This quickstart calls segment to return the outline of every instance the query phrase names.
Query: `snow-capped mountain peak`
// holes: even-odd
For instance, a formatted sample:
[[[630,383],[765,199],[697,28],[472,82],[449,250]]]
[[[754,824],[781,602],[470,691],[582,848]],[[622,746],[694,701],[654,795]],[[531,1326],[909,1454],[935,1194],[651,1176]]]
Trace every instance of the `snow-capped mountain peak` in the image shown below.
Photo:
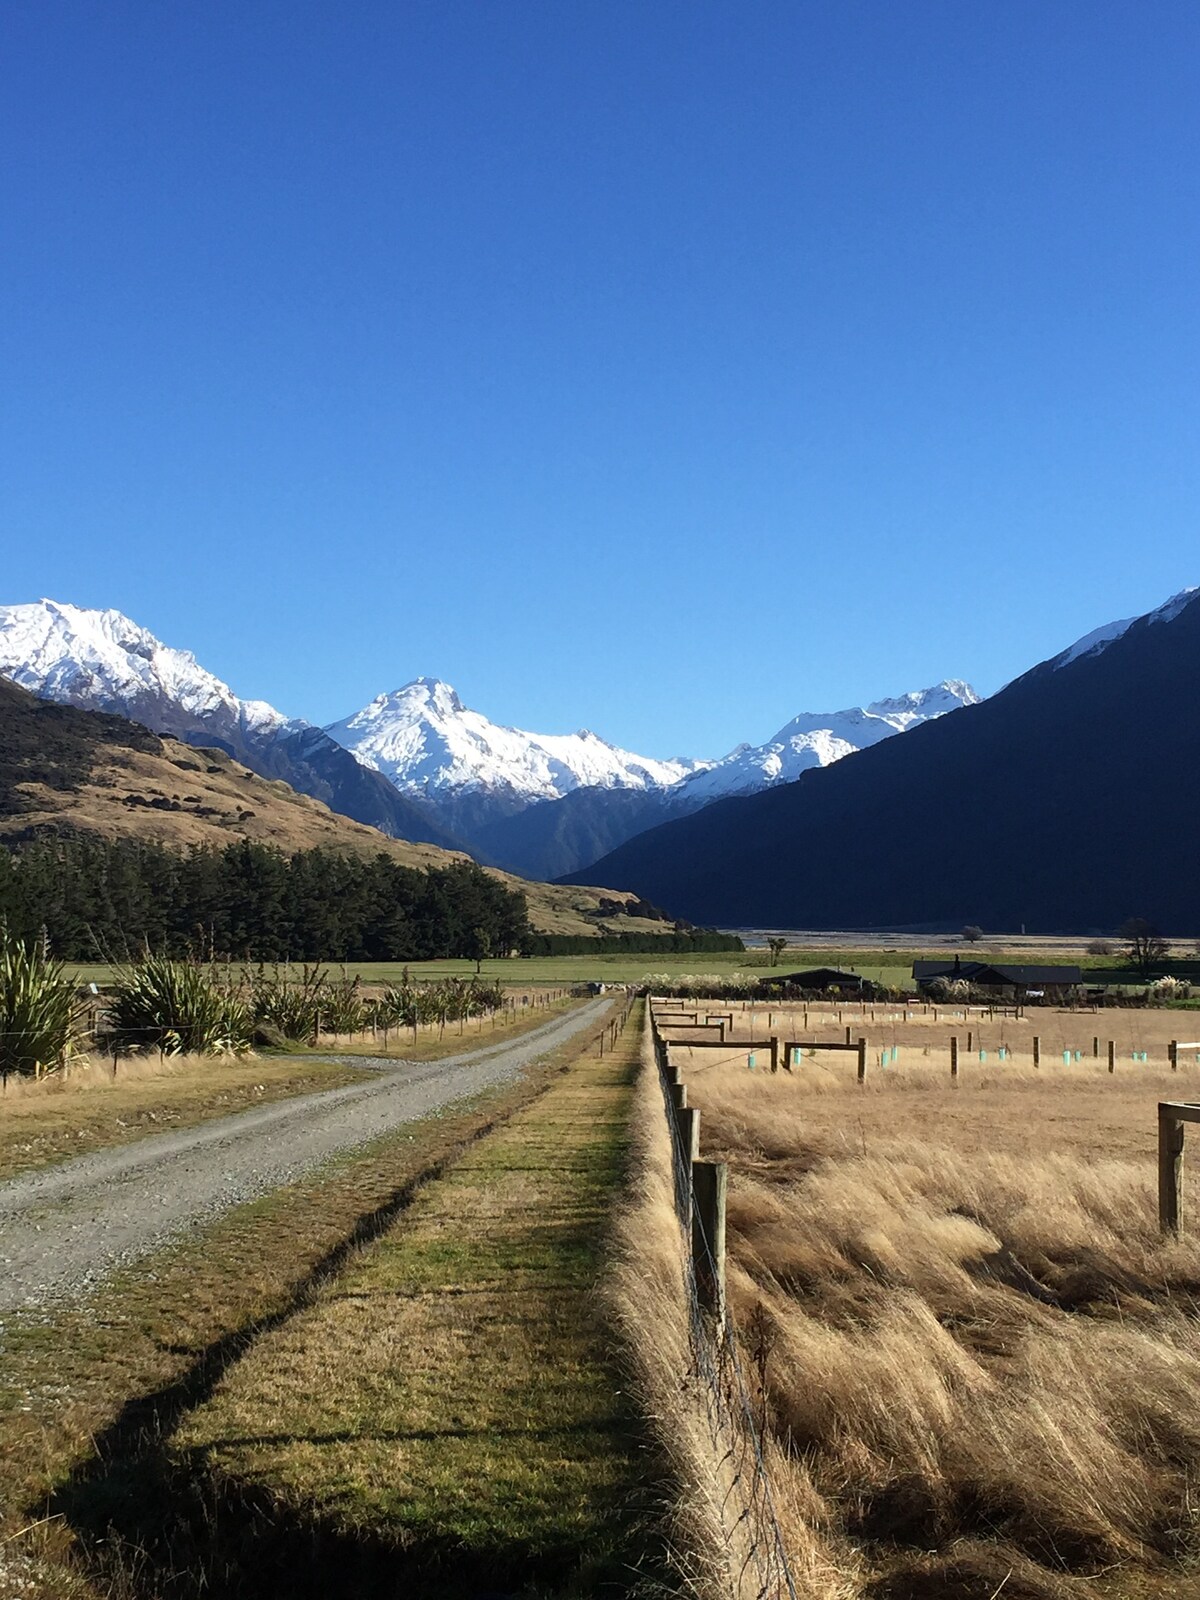
[[[432,817],[438,828],[486,854],[496,848],[495,825],[531,807],[589,789],[598,804],[605,791],[641,794],[649,806],[690,809],[714,799],[791,781],[809,767],[822,766],[979,698],[960,680],[833,713],[800,713],[761,746],[741,744],[720,762],[647,758],[610,743],[588,726],[566,734],[540,734],[497,724],[465,703],[452,685],[434,676],[421,676],[375,698],[352,715],[320,732],[260,701],[243,700],[185,650],[173,649],[122,613],[44,600],[32,604],[0,606],[0,671],[41,696],[88,709],[115,712],[194,743],[219,745],[267,776],[284,776],[321,798],[338,799],[388,826],[420,831]],[[423,801],[419,815],[394,816],[377,791],[381,786],[404,807]],[[365,790],[360,764],[374,770]],[[326,750],[309,749],[313,740],[326,740]],[[636,813],[624,803],[621,817]]]
[[[953,710],[978,703],[981,697],[962,680],[946,680],[930,688],[831,713],[799,713],[762,746],[740,745],[723,760],[684,781],[680,793],[689,803],[702,804],[719,797],[749,792],[793,780],[810,767],[823,766]]]
[[[169,733],[189,720],[212,723],[216,733],[228,726],[243,733],[264,733],[291,726],[289,719],[265,702],[239,699],[226,684],[200,666],[192,652],[171,648],[119,611],[90,609],[45,599],[33,603],[0,607],[0,672],[38,695],[87,709],[110,711],[140,720]]]
[[[962,680],[947,679],[928,689],[911,692],[901,696],[873,702],[865,708],[867,715],[882,718],[892,723],[898,731],[964,706],[979,703],[981,698],[971,686]]]
[[[700,766],[696,762],[647,759],[614,746],[586,728],[567,735],[537,734],[492,723],[486,716],[465,706],[455,691],[441,680],[421,678],[377,698],[361,710],[324,730],[363,761],[385,774],[402,792],[431,797],[449,793],[493,792],[521,804],[556,799],[583,786],[616,789],[667,789]]]
[[[379,774],[365,770],[349,753],[308,722],[288,718],[264,701],[240,699],[224,682],[200,666],[192,652],[171,648],[119,611],[89,609],[45,599],[31,604],[0,606],[0,672],[45,699],[131,718],[156,731],[202,747],[220,747],[262,776],[283,781],[346,814],[395,836],[460,848],[439,823],[402,796]]]
[[[395,690],[379,695],[348,721],[361,728],[403,721],[414,721],[424,717],[434,720],[453,716],[467,710],[451,685],[434,677],[420,677]]]

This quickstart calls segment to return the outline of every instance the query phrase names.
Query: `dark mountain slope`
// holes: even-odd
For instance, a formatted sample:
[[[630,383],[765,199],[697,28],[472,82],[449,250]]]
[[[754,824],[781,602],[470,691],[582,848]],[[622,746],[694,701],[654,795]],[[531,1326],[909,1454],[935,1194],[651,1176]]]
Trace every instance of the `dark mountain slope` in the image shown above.
[[[544,880],[558,878],[610,851],[634,835],[686,810],[671,790],[612,789],[587,786],[559,798],[532,805],[513,815],[495,818],[475,831],[471,837],[479,857],[525,876]]]
[[[582,878],[620,883],[696,922],[731,926],[862,927],[980,923],[989,928],[1040,931],[1112,928],[1131,915],[1144,915],[1172,932],[1200,926],[1200,850],[1196,796],[1200,794],[1200,594],[1180,606],[1141,619],[1103,650],[1058,666],[1045,662],[993,697],[760,795],[722,802],[638,836],[587,869]]]
[[[467,848],[437,822],[426,807],[400,793],[382,774],[366,766],[316,726],[305,726],[256,743],[242,755],[232,752],[245,764],[263,776],[281,779],[298,791],[324,802],[333,810],[394,837],[460,851]],[[201,735],[188,733],[187,742],[200,745],[204,742]]]

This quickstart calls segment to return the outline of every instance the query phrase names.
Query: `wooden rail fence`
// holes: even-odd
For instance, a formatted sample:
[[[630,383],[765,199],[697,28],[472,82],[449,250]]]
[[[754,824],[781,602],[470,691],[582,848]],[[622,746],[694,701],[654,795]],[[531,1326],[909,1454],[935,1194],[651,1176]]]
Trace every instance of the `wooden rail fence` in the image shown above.
[[[868,1041],[864,1036],[852,1041],[781,1040],[776,1034],[765,1040],[726,1040],[723,1017],[720,1040],[666,1039],[663,1027],[679,1026],[678,1016],[670,1011],[660,1020],[648,998],[649,1019],[657,1060],[664,1077],[690,1175],[694,1264],[697,1286],[705,1311],[723,1321],[725,1314],[725,1247],[727,1170],[724,1164],[699,1160],[700,1112],[687,1104],[687,1087],[682,1080],[681,1069],[670,1061],[671,1045],[690,1050],[712,1049],[741,1050],[770,1049],[771,1071],[791,1070],[793,1051],[818,1049],[856,1052],[859,1083],[865,1081]],[[1160,1231],[1178,1237],[1183,1207],[1182,1190],[1186,1124],[1200,1122],[1200,1102],[1158,1102],[1158,1206]],[[1171,1041],[1168,1049],[1171,1069],[1177,1071],[1181,1051],[1200,1051],[1200,1041]],[[950,1076],[957,1079],[959,1067],[959,1038],[950,1037]],[[1115,1072],[1116,1041],[1107,1043],[1107,1072]],[[1040,1067],[1041,1039],[1033,1036],[1033,1064]],[[1101,1059],[1101,1038],[1093,1035],[1091,1056]],[[693,1024],[695,1032],[706,1026]]]
[[[1200,1104],[1176,1102],[1160,1102],[1158,1106],[1158,1198],[1160,1231],[1177,1236],[1180,1232],[1182,1205],[1182,1185],[1186,1123],[1200,1123]]]

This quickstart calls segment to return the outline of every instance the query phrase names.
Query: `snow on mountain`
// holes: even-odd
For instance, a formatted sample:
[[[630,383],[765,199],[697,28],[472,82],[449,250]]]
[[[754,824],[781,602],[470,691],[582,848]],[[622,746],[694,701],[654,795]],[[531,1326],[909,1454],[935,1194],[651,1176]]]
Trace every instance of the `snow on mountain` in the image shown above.
[[[227,685],[199,665],[192,653],[171,648],[117,610],[92,610],[44,599],[36,603],[0,606],[0,672],[40,696],[83,709],[111,712],[143,722],[160,732],[183,734],[205,730],[234,747],[298,726],[265,702],[239,699]]]
[[[1090,632],[1048,663],[1053,669],[1057,670],[1084,656],[1100,653],[1106,646],[1122,636],[1137,618],[1129,618],[1104,625]]]
[[[1153,623],[1163,623],[1173,621],[1193,600],[1200,592],[1200,586],[1189,586],[1180,591],[1161,606],[1148,614],[1147,620]]]
[[[662,761],[636,755],[610,744],[588,729],[565,735],[538,734],[496,725],[482,714],[466,707],[449,684],[424,676],[389,694],[382,695],[358,712],[324,729],[362,761],[386,775],[403,792],[432,799],[447,794],[496,793],[522,804],[558,799],[578,788],[651,790],[671,788],[703,764],[680,759]]]
[[[1182,590],[1143,617],[1131,617],[1104,625],[1088,633],[1044,664],[1049,670],[1059,670],[1075,661],[1087,656],[1098,655],[1112,643],[1125,635],[1135,622],[1164,623],[1171,622],[1200,591],[1199,587],[1193,586]]]
[[[803,713],[792,719],[762,746],[741,745],[720,762],[685,779],[678,789],[679,799],[691,806],[792,781],[809,768],[829,765],[847,755],[966,705],[977,704],[981,697],[967,684],[958,680],[946,680],[931,688],[833,713]]]
[[[192,653],[171,648],[117,610],[100,611],[45,600],[35,603],[0,607],[0,672],[41,697],[87,710],[109,712],[137,721],[154,731],[198,745],[220,747],[261,776],[282,781],[338,811],[396,837],[461,849],[438,821],[315,726],[286,716],[265,702],[241,699],[222,681],[199,665]]]
[[[563,831],[563,815],[544,805],[573,794],[587,838],[598,837],[597,808],[612,810],[604,795],[623,791],[618,813],[631,826],[648,825],[657,807],[693,809],[715,799],[784,782],[978,698],[966,684],[951,680],[927,690],[832,714],[811,712],[796,717],[763,746],[741,746],[720,762],[646,758],[610,744],[588,729],[558,736],[502,727],[465,705],[450,686],[434,678],[418,678],[322,731],[263,702],[243,700],[186,651],[170,648],[123,614],[43,600],[32,604],[0,606],[0,672],[41,696],[85,709],[114,712],[193,743],[219,745],[264,776],[276,777],[392,834],[443,843],[458,839],[490,859],[501,860],[507,847],[496,830],[533,806],[540,814],[522,826],[522,847],[529,851],[528,833]],[[650,809],[634,816],[638,794]]]

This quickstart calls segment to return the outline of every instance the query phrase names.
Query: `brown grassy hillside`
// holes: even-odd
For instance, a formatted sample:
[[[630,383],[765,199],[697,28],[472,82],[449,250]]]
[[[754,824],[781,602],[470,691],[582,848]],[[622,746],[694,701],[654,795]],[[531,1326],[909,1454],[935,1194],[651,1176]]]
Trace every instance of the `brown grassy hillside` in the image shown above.
[[[219,750],[202,750],[155,734],[125,719],[43,702],[0,677],[0,842],[15,842],[42,833],[85,832],[112,838],[132,835],[182,849],[195,845],[221,846],[242,837],[290,851],[322,847],[360,854],[384,853],[413,868],[440,867],[465,857],[430,845],[397,840],[329,810],[322,802],[296,793],[286,783],[260,778]],[[500,872],[496,877],[526,890],[532,926],[543,932],[586,934],[598,931],[588,916],[604,901],[633,899],[617,891],[568,888],[520,881]],[[604,921],[636,931],[663,931],[661,924],[608,916]]]

